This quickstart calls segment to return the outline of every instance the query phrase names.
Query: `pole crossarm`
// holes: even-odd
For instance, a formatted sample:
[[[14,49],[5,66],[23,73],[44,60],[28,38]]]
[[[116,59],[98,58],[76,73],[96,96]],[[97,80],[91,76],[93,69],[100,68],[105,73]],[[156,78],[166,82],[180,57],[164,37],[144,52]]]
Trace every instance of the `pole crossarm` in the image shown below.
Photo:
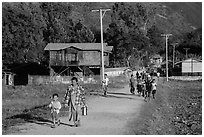
[[[97,10],[92,10],[92,12],[99,12],[101,10],[103,12],[102,17],[103,18],[106,12],[106,11],[110,11],[112,9],[101,9]]]
[[[161,36],[163,36],[168,37],[173,35],[171,34],[161,34]]]
[[[105,11],[104,12],[102,16],[102,18],[103,18],[106,12],[106,11],[110,11],[112,9],[106,9],[101,11]]]

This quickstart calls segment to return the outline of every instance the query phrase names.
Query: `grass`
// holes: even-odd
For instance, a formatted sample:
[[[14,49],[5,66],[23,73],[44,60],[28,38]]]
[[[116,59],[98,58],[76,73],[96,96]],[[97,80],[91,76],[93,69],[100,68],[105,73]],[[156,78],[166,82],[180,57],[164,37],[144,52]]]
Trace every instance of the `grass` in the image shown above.
[[[182,81],[180,82],[176,81],[172,81],[171,84],[173,84],[176,86],[172,87],[173,93],[172,91],[170,95],[169,101],[173,107],[174,113],[174,118],[172,122],[172,123],[175,127],[175,133],[178,134],[185,135],[183,134],[197,135],[201,135],[202,133],[202,83],[201,81],[187,82]]]
[[[156,99],[151,101],[150,103],[145,103],[141,112],[141,116],[139,120],[132,122],[136,125],[137,129],[134,129],[135,134],[139,134],[162,135],[187,135],[185,134],[194,135],[202,135],[202,81],[178,81],[160,82],[158,85],[158,90],[156,95]]]
[[[15,127],[15,125],[22,124],[27,122],[40,121],[46,121],[51,118],[50,117],[50,112],[48,107],[47,106],[50,101],[50,96],[54,93],[58,93],[59,95],[59,101],[63,102],[63,98],[66,90],[67,85],[63,84],[58,84],[54,85],[51,84],[47,85],[42,85],[22,86],[10,87],[2,86],[2,134],[7,134],[14,131],[15,132],[19,130]],[[86,98],[87,100],[91,98],[94,94],[90,94],[90,93],[95,92],[102,93],[100,82],[95,84],[86,84],[82,85],[86,92]],[[116,77],[110,78],[110,82],[109,86],[110,90],[114,90],[119,88],[123,88],[123,86],[127,81],[127,79],[123,76],[118,76],[120,77]],[[65,116],[65,113],[60,114]]]

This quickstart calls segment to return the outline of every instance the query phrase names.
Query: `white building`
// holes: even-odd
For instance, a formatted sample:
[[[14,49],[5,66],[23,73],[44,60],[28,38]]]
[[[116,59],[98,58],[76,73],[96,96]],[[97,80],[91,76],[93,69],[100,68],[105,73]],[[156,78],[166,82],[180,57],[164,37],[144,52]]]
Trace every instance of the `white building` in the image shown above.
[[[180,66],[181,68],[182,75],[202,75],[202,60],[194,59],[190,58],[182,61],[180,61],[174,64]]]

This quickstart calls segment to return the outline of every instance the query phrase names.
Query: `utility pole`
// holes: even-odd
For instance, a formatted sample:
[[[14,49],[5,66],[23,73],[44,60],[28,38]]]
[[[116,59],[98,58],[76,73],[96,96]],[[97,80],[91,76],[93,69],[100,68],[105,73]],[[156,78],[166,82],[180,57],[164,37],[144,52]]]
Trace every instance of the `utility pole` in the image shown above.
[[[186,51],[186,60],[188,57],[188,50],[191,48],[184,48]]]
[[[168,37],[173,35],[171,34],[163,34],[160,36],[164,36],[166,40],[166,76],[168,82]]]
[[[101,73],[102,77],[101,77],[103,82],[104,78],[104,54],[103,39],[103,25],[102,20],[106,12],[106,11],[110,11],[110,9],[99,9],[99,10],[92,10],[92,12],[98,12],[99,11],[100,15],[100,19],[101,29],[101,62],[102,60],[101,65]]]
[[[175,46],[179,43],[175,43],[171,45],[173,45],[173,67],[174,69],[175,59]]]

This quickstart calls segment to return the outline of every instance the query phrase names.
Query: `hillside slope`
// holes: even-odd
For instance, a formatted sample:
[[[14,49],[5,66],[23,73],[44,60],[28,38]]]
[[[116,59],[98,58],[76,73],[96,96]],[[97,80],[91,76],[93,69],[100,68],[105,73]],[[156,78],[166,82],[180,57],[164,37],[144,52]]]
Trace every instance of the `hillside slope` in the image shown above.
[[[187,21],[197,28],[202,28],[202,3],[200,2],[170,2],[172,3],[168,2],[167,2],[163,3],[163,4],[169,7],[173,10],[174,10],[185,17]]]
[[[193,27],[197,28],[201,28],[202,26],[202,3],[200,2],[164,2],[162,3],[154,2],[153,1],[152,6],[159,5],[165,5],[162,7],[166,7],[169,11],[174,12],[176,12],[185,18],[186,22],[191,24]],[[93,27],[99,29],[100,29],[100,18],[99,13],[90,12],[92,11],[90,10],[102,8],[107,8],[111,9],[114,4],[113,2],[84,2],[82,3],[69,3],[72,5],[72,9],[76,15],[76,13],[77,13],[82,15],[83,17],[79,18],[83,21],[84,21],[87,26]],[[111,12],[107,12],[104,17],[103,20],[104,29],[108,27],[108,25],[111,21]],[[124,2],[134,6],[135,2],[130,2]],[[149,3],[143,3],[145,5]]]

